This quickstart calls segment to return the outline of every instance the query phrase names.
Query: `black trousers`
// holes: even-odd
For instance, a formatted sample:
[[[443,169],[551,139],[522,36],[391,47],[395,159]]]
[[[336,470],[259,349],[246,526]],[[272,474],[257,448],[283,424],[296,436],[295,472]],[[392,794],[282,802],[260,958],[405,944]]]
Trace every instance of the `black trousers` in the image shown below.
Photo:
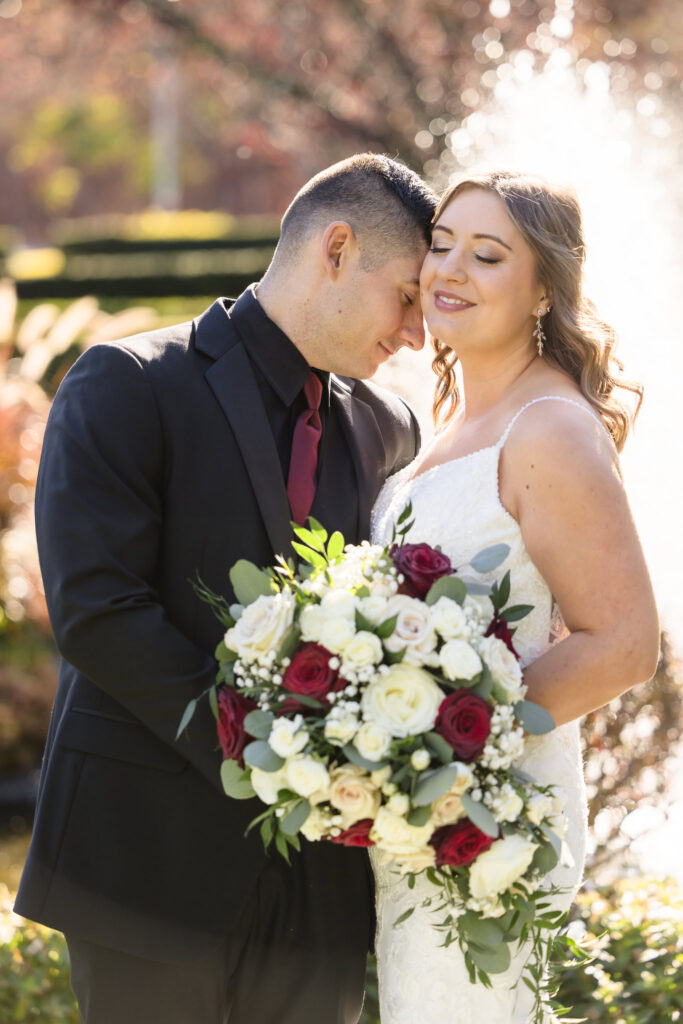
[[[316,885],[316,869],[320,869],[320,848],[310,865],[305,842],[300,856],[294,854],[291,868],[275,856],[262,873],[238,924],[209,953],[197,959],[171,963],[143,959],[96,944],[67,931],[66,937],[71,959],[71,981],[84,1024],[356,1024],[362,1010],[370,912],[357,914],[352,902],[347,904],[343,876],[332,890]],[[329,855],[352,857],[361,853],[330,848]]]

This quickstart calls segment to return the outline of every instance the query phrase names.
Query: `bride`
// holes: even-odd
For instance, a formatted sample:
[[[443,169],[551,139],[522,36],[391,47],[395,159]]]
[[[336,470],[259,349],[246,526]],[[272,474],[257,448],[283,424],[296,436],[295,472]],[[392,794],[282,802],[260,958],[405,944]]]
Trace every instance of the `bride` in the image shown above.
[[[504,172],[468,179],[446,192],[434,216],[432,241],[420,278],[422,307],[436,353],[433,365],[438,377],[433,413],[443,424],[430,446],[411,464],[388,480],[373,510],[373,540],[386,544],[398,515],[410,500],[415,516],[414,537],[443,549],[455,566],[465,566],[477,551],[504,541],[511,548],[505,563],[481,583],[511,571],[511,603],[533,603],[534,611],[520,623],[514,638],[530,699],[546,707],[558,727],[543,737],[528,737],[519,766],[560,794],[569,823],[566,837],[574,866],[559,865],[546,880],[565,890],[554,904],[566,910],[580,884],[586,837],[586,808],[579,740],[579,718],[654,674],[660,634],[651,583],[621,482],[618,457],[634,417],[618,397],[619,390],[634,392],[639,407],[643,389],[624,380],[611,355],[614,335],[582,294],[583,241],[580,211],[574,193],[533,178]],[[382,1024],[525,1024],[534,998],[519,978],[529,952],[522,948],[505,974],[492,976],[492,989],[470,983],[459,946],[442,947],[430,907],[419,905],[408,921],[393,927],[404,910],[435,894],[433,885],[421,874],[414,888],[371,850],[377,898],[377,952]],[[456,387],[455,362],[461,364],[462,388]]]

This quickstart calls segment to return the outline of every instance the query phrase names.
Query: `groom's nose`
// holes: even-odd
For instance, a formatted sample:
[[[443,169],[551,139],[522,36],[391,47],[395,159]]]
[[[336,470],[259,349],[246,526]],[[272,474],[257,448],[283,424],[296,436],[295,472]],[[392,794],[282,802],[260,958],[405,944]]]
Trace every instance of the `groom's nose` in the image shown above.
[[[423,316],[421,306],[418,300],[413,306],[407,307],[402,326],[398,335],[402,343],[413,350],[418,351],[423,348],[425,341],[425,333]]]

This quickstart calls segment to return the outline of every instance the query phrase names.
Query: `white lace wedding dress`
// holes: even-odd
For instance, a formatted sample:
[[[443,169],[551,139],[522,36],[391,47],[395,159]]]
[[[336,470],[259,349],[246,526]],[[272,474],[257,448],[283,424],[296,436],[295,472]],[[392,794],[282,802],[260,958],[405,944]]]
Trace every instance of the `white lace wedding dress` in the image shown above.
[[[558,396],[547,396],[532,401],[518,411],[498,443],[431,468],[414,478],[414,463],[388,479],[375,504],[372,521],[372,541],[388,543],[393,524],[410,499],[416,521],[408,539],[440,546],[455,567],[464,567],[479,550],[502,541],[511,547],[507,560],[493,573],[481,576],[469,568],[458,575],[488,583],[510,570],[512,586],[510,604],[531,603],[535,610],[519,623],[514,641],[524,667],[542,654],[559,634],[551,592],[525,550],[519,525],[501,504],[498,488],[499,455],[518,416],[535,402],[555,400],[569,402],[591,415],[583,405]],[[515,957],[507,973],[492,976],[493,989],[471,984],[457,943],[443,949],[441,935],[432,927],[432,910],[419,906],[408,920],[394,928],[393,924],[403,912],[436,892],[424,875],[418,875],[413,891],[391,865],[381,865],[376,851],[370,850],[376,886],[377,931],[376,944],[380,993],[381,1024],[526,1024],[534,998],[522,981],[514,988],[527,956],[524,950]],[[555,868],[547,879],[568,892],[554,898],[554,906],[568,908],[581,880],[586,838],[586,802],[581,760],[578,722],[571,722],[544,736],[528,738],[518,766],[544,784],[553,783],[566,800],[565,811],[570,823],[566,838],[575,866]]]

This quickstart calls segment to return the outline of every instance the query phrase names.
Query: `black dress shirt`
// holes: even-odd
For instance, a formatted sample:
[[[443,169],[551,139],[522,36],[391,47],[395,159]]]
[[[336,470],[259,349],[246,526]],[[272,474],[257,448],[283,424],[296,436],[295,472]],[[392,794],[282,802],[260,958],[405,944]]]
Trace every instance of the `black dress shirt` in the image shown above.
[[[240,295],[230,310],[230,317],[242,339],[249,357],[276,445],[285,482],[288,476],[294,427],[300,414],[308,406],[303,391],[311,367],[289,337],[268,317],[256,296],[253,285]],[[362,539],[358,534],[358,517],[357,482],[352,459],[332,396],[332,384],[329,372],[315,369],[323,385],[320,411],[322,430],[318,451],[317,484],[316,494],[311,512],[329,531],[340,530],[348,542],[356,542]]]

